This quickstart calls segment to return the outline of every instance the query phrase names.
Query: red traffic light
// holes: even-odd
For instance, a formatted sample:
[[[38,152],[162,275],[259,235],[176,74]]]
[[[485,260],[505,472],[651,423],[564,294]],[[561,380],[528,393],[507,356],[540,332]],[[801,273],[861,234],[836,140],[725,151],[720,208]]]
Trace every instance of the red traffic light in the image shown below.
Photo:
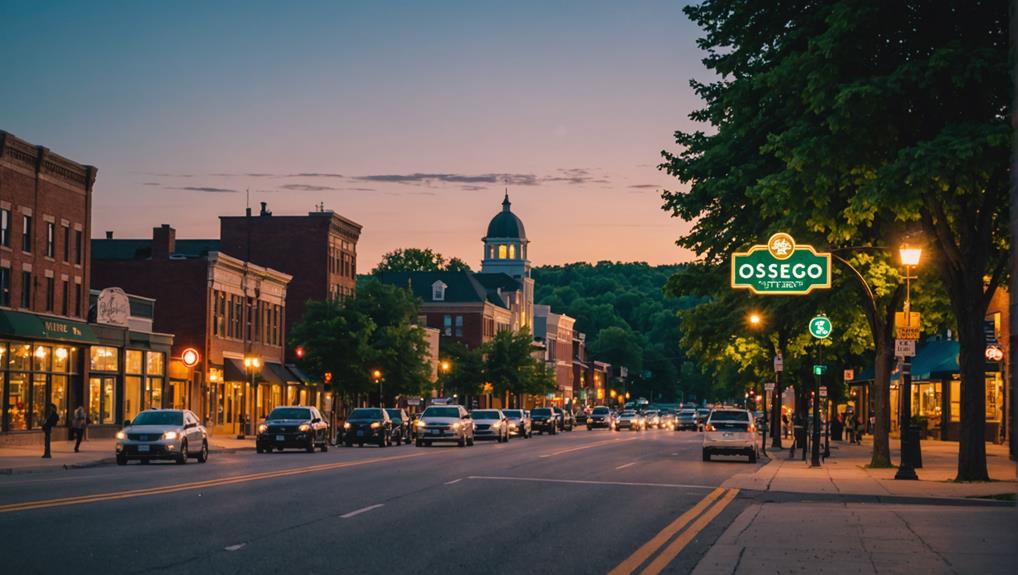
[[[298,346],[295,350],[296,355],[299,359],[304,357],[304,349],[302,346]]]

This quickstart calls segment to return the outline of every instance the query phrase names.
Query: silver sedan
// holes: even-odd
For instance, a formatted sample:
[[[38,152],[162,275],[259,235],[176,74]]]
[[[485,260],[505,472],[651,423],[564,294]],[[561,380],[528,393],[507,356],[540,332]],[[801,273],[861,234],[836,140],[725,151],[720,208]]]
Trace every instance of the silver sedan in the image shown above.
[[[196,415],[189,410],[160,409],[142,411],[134,420],[126,422],[124,428],[116,434],[116,460],[119,465],[125,465],[131,459],[138,459],[141,463],[146,464],[155,459],[165,459],[172,460],[179,464],[187,463],[189,458],[194,458],[200,463],[206,463],[208,456],[208,438],[206,429],[199,423]]]

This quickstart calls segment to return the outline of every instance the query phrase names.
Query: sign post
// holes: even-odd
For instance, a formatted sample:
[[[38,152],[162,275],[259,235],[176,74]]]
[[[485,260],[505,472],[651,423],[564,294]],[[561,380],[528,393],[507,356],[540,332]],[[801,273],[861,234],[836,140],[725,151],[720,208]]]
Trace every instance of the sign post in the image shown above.
[[[817,363],[814,367],[815,381],[813,404],[811,459],[811,467],[820,467],[820,424],[820,407],[821,391],[826,395],[826,388],[821,387],[822,375],[826,368],[822,363],[822,341],[830,336],[833,330],[833,325],[829,318],[821,314],[811,319],[809,323],[809,332],[818,341]]]
[[[775,383],[767,383],[766,391],[773,394],[771,421],[772,448],[781,449],[782,426],[781,411],[782,407],[781,388],[780,382],[783,369],[783,357],[780,352],[775,355],[773,362],[775,375]]]

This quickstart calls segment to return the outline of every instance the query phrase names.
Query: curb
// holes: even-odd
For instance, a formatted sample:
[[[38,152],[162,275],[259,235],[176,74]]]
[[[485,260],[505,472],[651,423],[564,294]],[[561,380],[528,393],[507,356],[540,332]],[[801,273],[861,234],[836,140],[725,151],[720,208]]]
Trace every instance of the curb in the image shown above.
[[[13,467],[0,468],[0,476],[7,476],[29,474],[40,474],[56,472],[69,471],[77,469],[87,469],[116,464],[115,457],[108,457],[99,459],[59,465],[58,464],[39,466],[32,466],[12,468]],[[210,454],[229,454],[252,451],[255,451],[255,446],[233,447],[220,447],[210,446]]]

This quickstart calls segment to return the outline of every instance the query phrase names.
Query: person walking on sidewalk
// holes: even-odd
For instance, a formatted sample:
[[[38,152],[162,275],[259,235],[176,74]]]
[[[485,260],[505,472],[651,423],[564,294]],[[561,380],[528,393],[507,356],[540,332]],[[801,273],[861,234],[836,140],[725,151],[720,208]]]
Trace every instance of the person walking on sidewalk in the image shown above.
[[[79,448],[84,436],[87,423],[87,417],[83,406],[79,404],[73,413],[72,420],[72,435],[75,439],[75,444],[74,451],[79,453]]]
[[[43,458],[51,458],[51,440],[52,430],[59,420],[56,404],[50,403],[46,410],[42,427],[44,434],[44,451]]]
[[[853,424],[854,428],[854,443],[857,445],[861,445],[861,438],[864,431],[863,423],[858,415],[854,418]]]

